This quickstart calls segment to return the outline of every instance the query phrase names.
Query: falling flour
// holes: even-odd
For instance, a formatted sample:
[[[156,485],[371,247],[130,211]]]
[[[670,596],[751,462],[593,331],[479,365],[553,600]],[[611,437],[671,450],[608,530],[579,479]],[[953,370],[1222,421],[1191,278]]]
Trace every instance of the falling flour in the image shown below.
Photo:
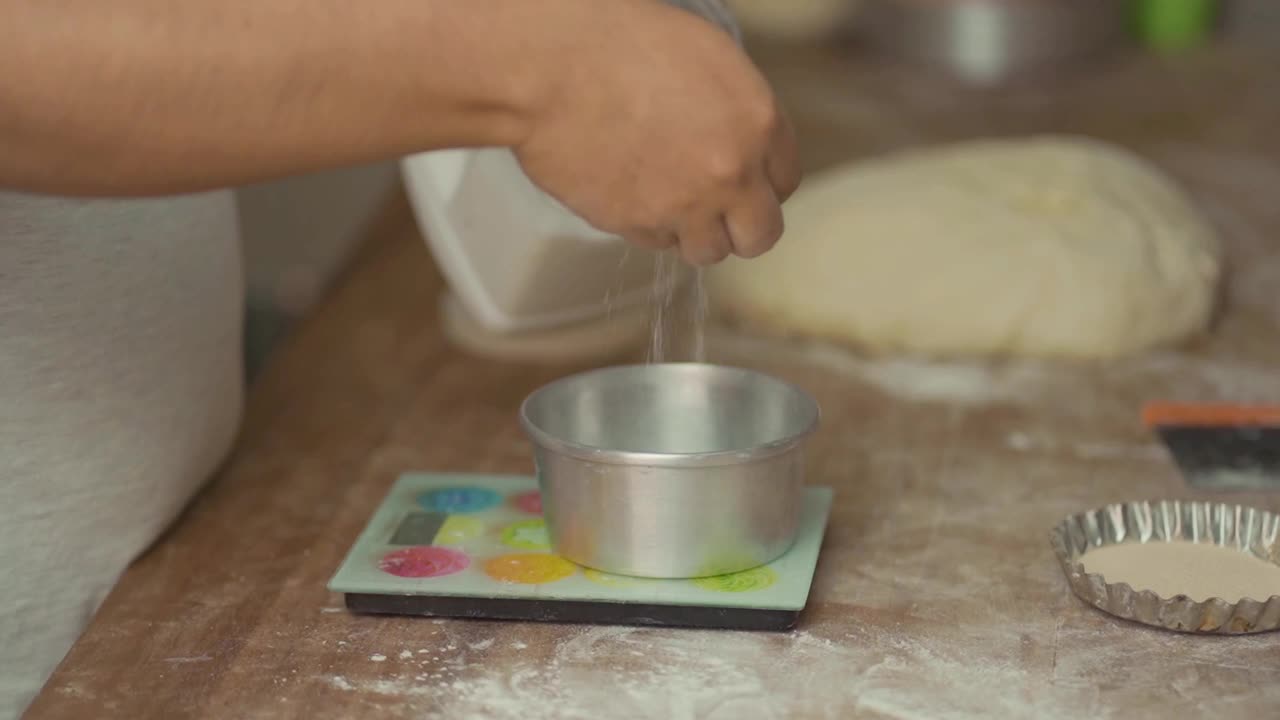
[[[706,355],[705,344],[705,328],[709,305],[705,282],[705,268],[698,267],[691,284],[693,297],[692,302],[692,329],[693,361],[700,363],[705,362]]]
[[[655,269],[651,297],[652,316],[650,345],[647,359],[649,363],[673,362],[673,345],[677,333],[676,294],[683,268],[676,253],[669,251],[658,254],[655,260]],[[709,304],[703,269],[697,268],[689,281],[690,307],[689,339],[691,359],[695,362],[704,362],[706,353],[705,330]]]
[[[631,251],[630,246],[625,246],[621,255],[617,266],[618,274],[618,281],[617,285],[607,291],[604,299],[606,312],[606,319],[611,319],[613,315],[615,297],[623,290],[625,276],[623,272],[630,258]]]
[[[663,252],[658,254],[655,260],[655,269],[652,290],[652,318],[651,339],[648,359],[650,363],[665,363],[669,342],[671,313],[675,295],[675,289],[678,279],[678,259],[673,252]]]
[[[1154,542],[1111,545],[1090,550],[1081,557],[1085,571],[1102,575],[1110,583],[1125,583],[1135,590],[1149,590],[1164,598],[1183,594],[1200,603],[1214,597],[1233,603],[1248,598],[1261,601],[1280,594],[1280,566],[1263,560],[1233,548],[1204,543],[1180,542]]]

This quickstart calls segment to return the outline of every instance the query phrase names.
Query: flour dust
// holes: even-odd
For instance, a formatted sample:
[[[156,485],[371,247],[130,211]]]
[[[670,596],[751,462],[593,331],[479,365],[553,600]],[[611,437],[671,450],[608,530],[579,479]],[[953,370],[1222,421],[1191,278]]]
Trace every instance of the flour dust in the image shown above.
[[[693,309],[692,332],[693,338],[693,361],[700,363],[705,362],[706,353],[705,342],[705,331],[709,307],[709,302],[705,284],[705,268],[698,267],[691,285],[693,297]]]
[[[666,361],[667,347],[671,331],[670,327],[675,288],[678,282],[678,260],[674,253],[662,252],[656,256],[651,301],[652,325],[649,352],[647,359],[649,363],[661,363]]]
[[[1060,665],[1065,687],[1054,687],[1046,664],[1034,673],[1017,660],[1026,650],[1026,634],[998,626],[986,628],[981,652],[957,650],[954,632],[923,633],[841,623],[776,634],[595,627],[552,641],[536,654],[491,656],[461,648],[429,662],[415,660],[366,676],[320,674],[312,682],[380,704],[400,718],[488,718],[494,720],[594,720],[606,706],[611,717],[633,720],[778,720],[799,716],[830,720],[866,715],[912,720],[969,720],[980,717],[1067,719],[1076,717],[1090,690],[1073,684],[1075,669],[1065,657]],[[1035,643],[1047,661],[1052,652],[1052,628],[1045,627]]]
[[[677,291],[687,270],[673,250],[657,254],[651,296],[651,334],[647,362],[653,364],[674,361],[676,341],[680,335],[681,328]],[[707,320],[709,304],[705,283],[703,267],[692,270],[688,285],[688,321],[687,326],[688,334],[689,354],[693,362],[704,362],[706,354],[705,328]]]
[[[607,291],[604,299],[606,311],[606,319],[612,319],[615,299],[622,291],[625,285],[625,277],[624,270],[630,258],[631,250],[630,246],[624,247],[617,267],[618,277],[617,283]]]

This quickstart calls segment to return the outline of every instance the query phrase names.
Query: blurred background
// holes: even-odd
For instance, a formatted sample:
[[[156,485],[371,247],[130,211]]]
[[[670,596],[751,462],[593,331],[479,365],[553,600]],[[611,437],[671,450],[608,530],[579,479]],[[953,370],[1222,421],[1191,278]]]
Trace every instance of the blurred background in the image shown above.
[[[995,134],[1012,135],[1050,130],[1098,135],[1139,148],[1183,143],[1190,138],[1212,139],[1215,148],[1245,150],[1280,125],[1280,87],[1272,51],[1280,47],[1280,0],[726,0],[743,28],[748,49],[771,80],[796,121],[809,170],[867,155],[917,144]],[[398,164],[387,163],[293,178],[239,190],[247,274],[246,362],[251,378],[268,354],[335,281],[383,211],[402,196]]]

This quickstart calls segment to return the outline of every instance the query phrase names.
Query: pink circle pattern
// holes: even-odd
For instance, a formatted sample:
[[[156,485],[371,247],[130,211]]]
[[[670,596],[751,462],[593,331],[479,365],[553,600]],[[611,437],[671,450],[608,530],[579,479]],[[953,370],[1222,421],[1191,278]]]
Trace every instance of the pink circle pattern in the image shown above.
[[[445,576],[460,572],[470,566],[471,560],[466,554],[450,548],[426,546],[416,546],[405,548],[388,553],[379,563],[379,569],[389,574],[404,578],[431,578]]]
[[[534,515],[541,515],[543,511],[542,508],[541,496],[539,491],[532,491],[518,495],[513,498],[513,503],[516,507],[525,512]]]

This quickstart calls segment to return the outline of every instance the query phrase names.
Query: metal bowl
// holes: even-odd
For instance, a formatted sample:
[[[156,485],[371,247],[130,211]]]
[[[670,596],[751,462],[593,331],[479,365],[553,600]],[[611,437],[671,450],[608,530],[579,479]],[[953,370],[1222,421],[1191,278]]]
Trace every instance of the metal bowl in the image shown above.
[[[1055,74],[1067,67],[1081,67],[1126,45],[1127,4],[1116,0],[866,0],[861,21],[869,41],[883,51],[911,63],[939,69],[963,81],[978,85],[997,85]]]
[[[706,364],[656,364],[607,368],[563,378],[528,396],[521,410],[522,425],[535,445],[535,460],[549,535],[556,553],[578,564],[608,573],[655,578],[694,578],[742,571],[771,562],[789,550],[797,535],[803,488],[803,442],[819,423],[819,408],[812,398],[794,386],[755,371]]]

